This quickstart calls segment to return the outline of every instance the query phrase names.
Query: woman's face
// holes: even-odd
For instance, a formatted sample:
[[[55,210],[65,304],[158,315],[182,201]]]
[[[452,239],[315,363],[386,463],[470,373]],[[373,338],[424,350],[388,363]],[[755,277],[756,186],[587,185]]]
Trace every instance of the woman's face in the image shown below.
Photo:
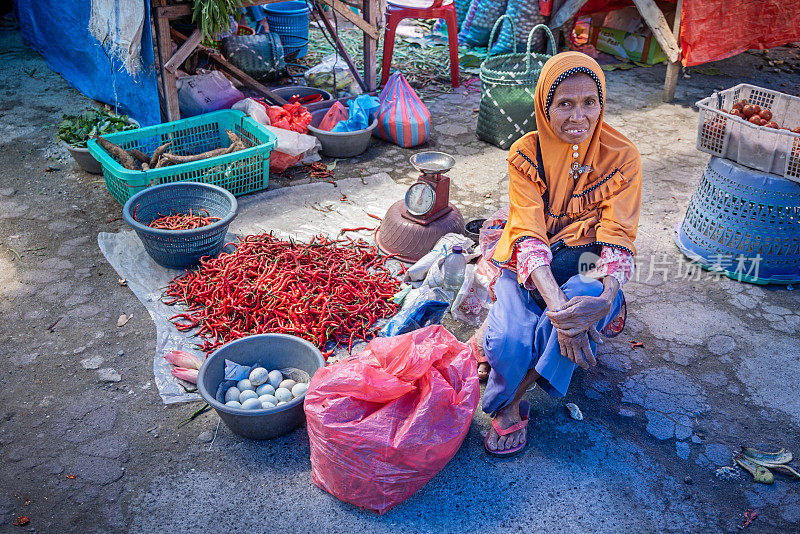
[[[554,94],[549,110],[551,127],[559,139],[569,144],[579,144],[590,138],[597,123],[601,112],[597,86],[593,79],[587,74],[577,74],[569,77],[558,85]]]

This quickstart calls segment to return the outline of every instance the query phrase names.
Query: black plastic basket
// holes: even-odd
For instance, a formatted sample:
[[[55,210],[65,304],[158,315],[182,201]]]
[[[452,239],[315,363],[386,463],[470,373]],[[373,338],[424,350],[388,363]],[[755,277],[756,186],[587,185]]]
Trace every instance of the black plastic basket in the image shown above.
[[[150,187],[132,196],[123,206],[123,218],[136,232],[147,252],[156,263],[168,268],[181,269],[194,265],[204,256],[216,256],[223,247],[228,226],[236,216],[238,204],[233,194],[222,188],[214,185],[195,182],[181,182]],[[205,209],[209,216],[221,218],[220,220],[201,228],[186,230],[169,230],[149,228],[149,224],[162,215],[169,215],[175,212],[188,213],[190,209],[194,214]]]

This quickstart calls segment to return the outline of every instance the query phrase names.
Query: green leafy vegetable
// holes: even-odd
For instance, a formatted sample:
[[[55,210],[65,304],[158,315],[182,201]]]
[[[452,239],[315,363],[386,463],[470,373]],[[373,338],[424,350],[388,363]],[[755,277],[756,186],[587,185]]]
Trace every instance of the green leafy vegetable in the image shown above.
[[[240,0],[194,0],[192,20],[206,39],[214,39],[217,34],[228,33],[231,27],[231,23],[230,18],[237,15],[241,4]]]
[[[119,131],[135,129],[139,127],[125,115],[117,115],[102,109],[91,108],[78,115],[63,115],[63,119],[58,128],[57,138],[75,148],[85,148],[88,140],[97,135],[104,135]]]

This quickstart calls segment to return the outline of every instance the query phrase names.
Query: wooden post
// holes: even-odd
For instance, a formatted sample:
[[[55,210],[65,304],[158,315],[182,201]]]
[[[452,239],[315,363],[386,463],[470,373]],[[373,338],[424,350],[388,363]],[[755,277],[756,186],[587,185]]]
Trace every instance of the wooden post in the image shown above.
[[[679,61],[681,52],[680,47],[675,37],[669,27],[663,13],[653,0],[633,0],[640,14],[651,30],[655,38],[671,62]]]
[[[679,57],[678,61],[670,62],[667,67],[665,82],[662,98],[663,102],[671,102],[674,98],[676,87],[681,65]],[[682,8],[682,0],[678,0],[673,27],[673,33],[676,40],[680,39],[681,12]]]
[[[174,74],[178,67],[191,55],[202,40],[202,35],[199,30],[195,30],[190,36],[169,59],[164,65],[164,69]]]
[[[364,83],[366,86],[366,91],[371,92],[375,91],[377,87],[377,76],[376,71],[377,65],[376,61],[377,53],[377,38],[374,38],[365,32],[363,38]],[[379,13],[380,5],[379,0],[363,0],[362,14],[367,23],[373,26],[377,26],[378,17],[383,14]]]
[[[368,91],[367,87],[350,56],[338,36],[334,28],[323,12],[318,3],[314,2],[314,7],[317,15],[332,38],[337,49],[338,54],[342,57],[359,85],[364,92]],[[369,38],[365,34],[365,39]],[[334,11],[334,18],[336,15]]]
[[[551,21],[548,25],[551,30],[555,30],[561,27],[570,19],[575,16],[580,9],[589,0],[566,0],[557,12],[551,17]]]
[[[156,16],[155,25],[157,41],[158,57],[158,67],[160,72],[162,88],[162,93],[165,101],[166,121],[171,122],[180,119],[180,115],[175,75],[164,67],[172,53],[172,42],[170,34],[169,19],[156,10]]]

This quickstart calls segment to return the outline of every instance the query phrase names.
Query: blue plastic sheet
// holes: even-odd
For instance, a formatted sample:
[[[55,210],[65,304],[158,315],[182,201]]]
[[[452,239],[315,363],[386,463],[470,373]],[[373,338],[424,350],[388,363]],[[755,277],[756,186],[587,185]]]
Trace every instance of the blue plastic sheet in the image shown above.
[[[380,101],[375,97],[368,95],[361,95],[349,101],[348,102],[348,119],[341,121],[335,125],[331,131],[336,132],[348,132],[366,129],[372,122],[377,111],[380,105]]]
[[[140,122],[143,126],[161,123],[160,109],[154,63],[153,43],[151,31],[149,0],[145,0],[145,17],[141,46],[142,71],[135,77],[130,76],[122,67],[120,62],[110,59],[98,41],[91,36],[88,30],[91,2],[67,2],[52,0],[18,0],[17,5],[20,21],[21,36],[29,45],[42,55],[50,68],[61,75],[71,85],[90,98],[109,104]]]
[[[411,292],[407,298],[402,309],[388,321],[380,331],[380,335],[384,337],[390,337],[410,332],[426,326],[440,323],[449,307],[449,299],[446,293],[439,287],[433,288],[425,286]]]

